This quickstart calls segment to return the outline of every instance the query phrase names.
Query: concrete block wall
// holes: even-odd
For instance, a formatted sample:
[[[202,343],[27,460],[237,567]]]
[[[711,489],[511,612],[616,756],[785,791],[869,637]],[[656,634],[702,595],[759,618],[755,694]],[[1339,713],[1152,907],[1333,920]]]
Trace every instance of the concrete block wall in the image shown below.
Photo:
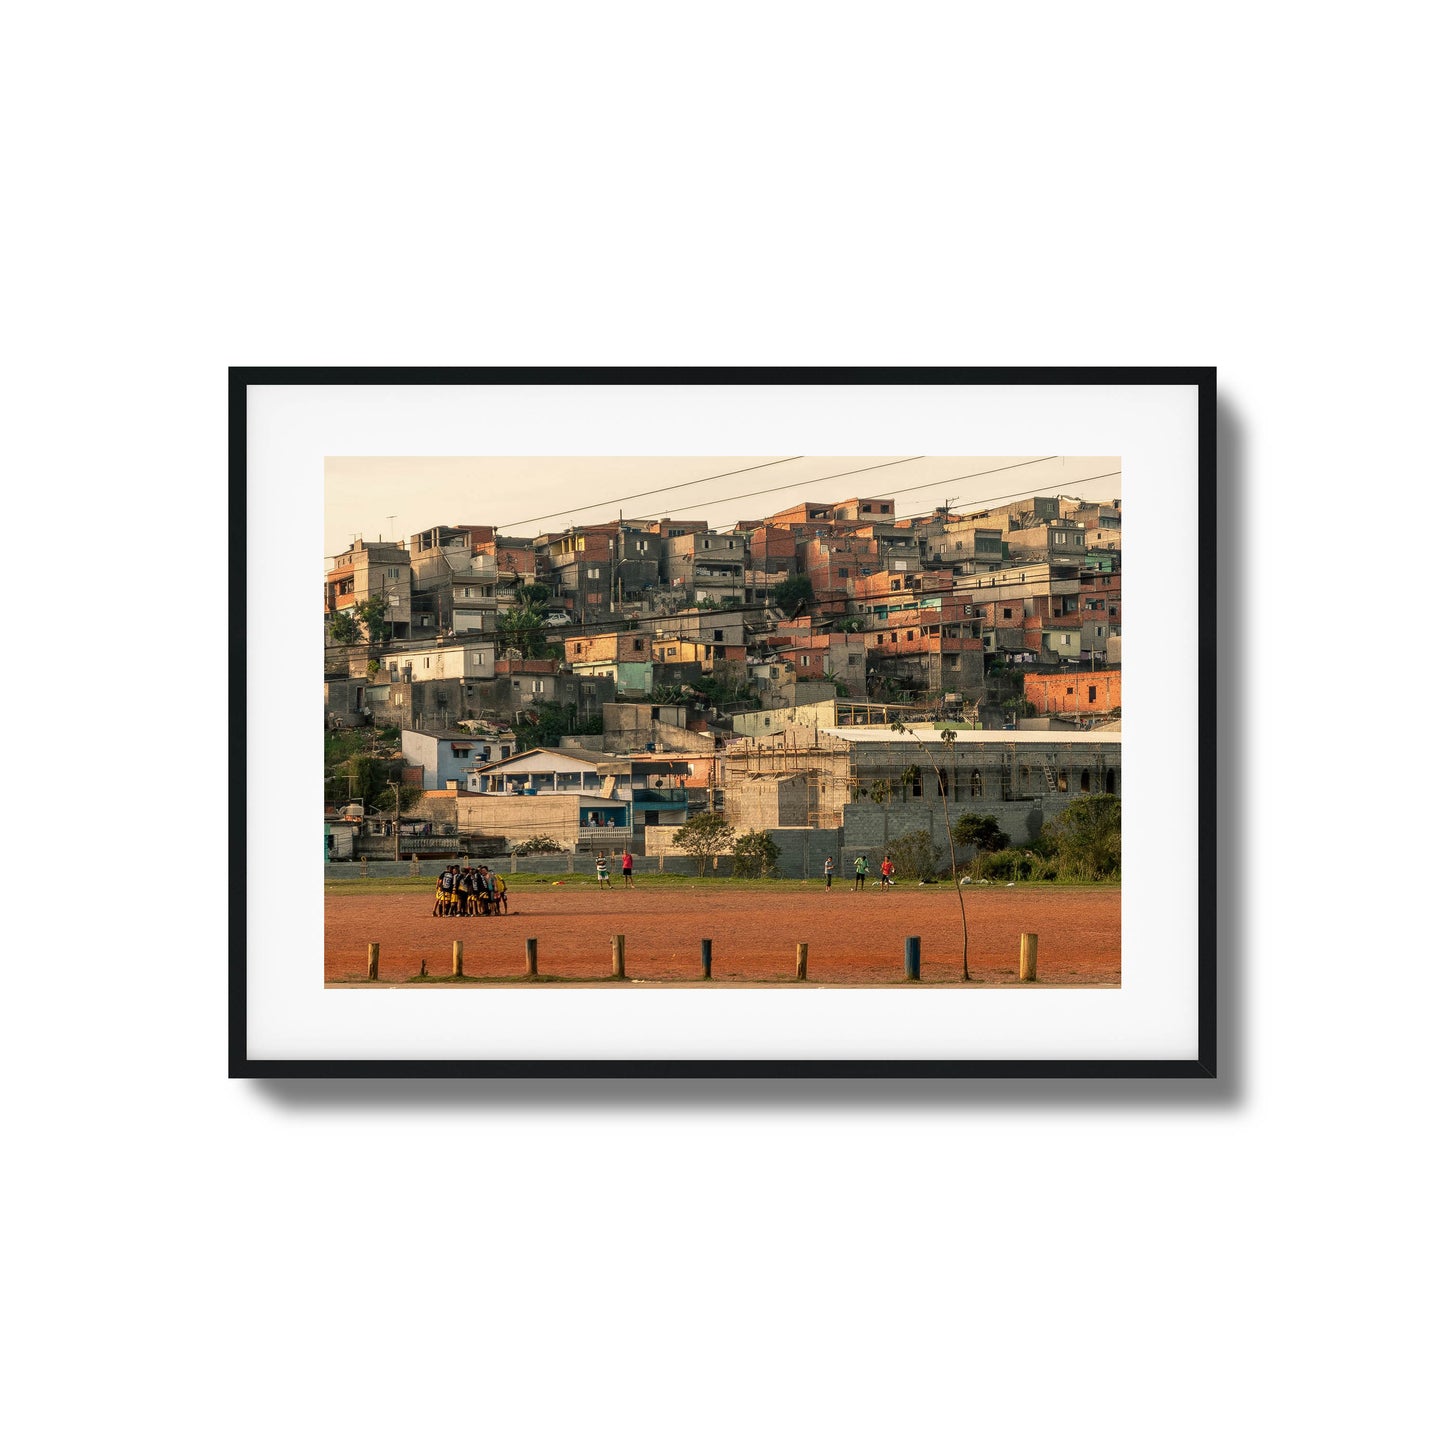
[[[939,802],[895,801],[888,807],[869,801],[845,804],[843,809],[844,825],[842,831],[846,847],[855,853],[861,849],[884,850],[890,841],[910,832],[927,829],[938,846],[946,848],[947,836],[944,809]],[[951,806],[949,816],[955,820],[964,812],[976,812],[995,817],[1013,845],[1024,846],[1036,840],[1047,817],[1053,816],[1071,801],[1071,795],[1060,795],[1057,804],[1050,798],[1012,802],[995,799],[969,807]]]

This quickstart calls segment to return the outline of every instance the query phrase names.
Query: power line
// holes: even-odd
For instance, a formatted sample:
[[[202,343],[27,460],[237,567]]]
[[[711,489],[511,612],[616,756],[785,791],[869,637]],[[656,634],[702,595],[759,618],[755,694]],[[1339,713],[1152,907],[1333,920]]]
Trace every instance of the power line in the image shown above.
[[[689,507],[703,508],[720,505],[724,503],[812,485],[889,467],[905,464],[912,461],[926,459],[921,455],[876,464],[818,478],[791,481],[773,488],[761,489],[748,493],[713,499],[700,503],[688,503]],[[655,493],[643,493],[638,496],[652,495]],[[784,460],[794,460],[802,458],[788,458]],[[659,490],[668,491],[673,489],[665,488]],[[763,465],[776,465],[776,462]],[[731,475],[734,473],[726,473],[721,475]],[[559,513],[545,515],[561,515]],[[585,507],[580,510],[590,509]]]
[[[954,482],[962,481],[1015,469],[1061,458],[1056,456],[1048,456],[1034,458],[1026,461],[944,479],[894,491],[895,496],[908,492],[926,489],[930,487],[950,485]]]
[[[924,457],[912,457],[815,479],[810,482],[802,481],[789,483],[778,487],[725,497],[712,499],[696,505],[700,508],[720,505],[728,502],[814,484],[885,467],[898,465]],[[1045,456],[953,477],[941,479],[900,489],[890,489],[890,496],[896,496],[908,492],[949,485],[955,482],[996,474],[1061,458],[1057,456]],[[968,503],[969,507],[987,506],[990,502],[1037,494],[1047,491],[1048,487],[1030,489],[998,498],[984,499]],[[1051,485],[1072,487],[1100,477],[1071,480]],[[886,519],[880,515],[874,523],[887,525]],[[1120,475],[1116,472],[1099,475]],[[915,515],[920,516],[930,515],[926,512]]]
[[[698,509],[717,506],[730,502],[818,484],[823,482],[925,459],[925,456],[914,456],[868,466],[809,480],[794,481],[775,487],[717,498],[694,504]],[[1051,455],[949,478],[942,479],[901,489],[891,489],[890,495],[894,496],[907,492],[948,485],[953,482],[981,477],[1057,459]],[[1061,485],[1076,485],[1074,481]],[[1017,495],[1030,495],[1028,491]]]
[[[565,507],[553,512],[518,520],[495,529],[499,535],[512,528],[534,521],[565,515],[578,510],[586,511],[681,489],[689,486],[778,465],[803,458],[799,455],[780,459],[672,485],[622,497],[577,507]]]
[[[748,493],[713,499],[695,505],[700,508],[720,505],[724,503],[816,484],[902,464],[926,458],[922,455],[868,466],[822,477],[803,481],[795,481],[772,488],[762,489]]]
[[[1099,480],[1122,475],[1121,469],[1088,477],[1075,479],[1039,488],[1034,488],[990,498],[978,499],[965,505],[948,508],[949,513],[971,511],[986,508],[990,505],[1034,495],[1040,495],[1065,487],[1073,487],[1095,480]],[[932,515],[932,511],[895,517],[895,521],[909,520]]]

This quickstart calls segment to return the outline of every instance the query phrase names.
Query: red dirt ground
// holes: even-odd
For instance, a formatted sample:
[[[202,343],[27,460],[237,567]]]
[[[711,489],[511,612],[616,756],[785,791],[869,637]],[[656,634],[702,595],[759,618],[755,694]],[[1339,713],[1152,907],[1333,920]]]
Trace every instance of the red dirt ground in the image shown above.
[[[626,935],[626,975],[639,980],[684,982],[700,980],[700,938],[713,939],[713,979],[722,984],[768,984],[794,980],[796,942],[809,943],[809,984],[858,985],[896,983],[902,979],[905,936],[921,936],[924,983],[960,982],[958,909],[950,889],[907,886],[854,894],[841,884],[830,891],[750,892],[704,885],[658,889],[513,888],[509,917],[432,918],[429,893],[326,896],[325,977],[329,985],[364,981],[368,941],[381,943],[379,982],[401,984],[416,975],[423,957],[432,976],[451,973],[452,939],[463,939],[465,972],[481,980],[515,978],[524,970],[524,939],[538,938],[538,973],[571,982],[606,979],[611,973],[611,935]],[[968,893],[970,971],[975,983],[996,986],[1018,983],[1019,934],[1037,932],[1039,985],[1118,987],[1122,979],[1119,888],[1013,889],[997,885]]]

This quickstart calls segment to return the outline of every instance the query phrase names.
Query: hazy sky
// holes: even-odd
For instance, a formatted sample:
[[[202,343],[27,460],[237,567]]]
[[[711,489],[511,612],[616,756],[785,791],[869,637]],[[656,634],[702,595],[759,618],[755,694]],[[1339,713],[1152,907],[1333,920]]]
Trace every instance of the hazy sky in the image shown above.
[[[335,457],[325,460],[325,553],[328,558],[347,549],[355,536],[401,541],[433,525],[489,524],[519,536],[564,529],[569,525],[628,518],[704,518],[717,528],[769,514],[801,501],[833,501],[856,496],[895,498],[898,516],[926,513],[946,501],[954,507],[981,507],[1022,495],[1069,493],[1094,501],[1122,497],[1120,458],[936,457],[909,459],[886,457],[594,457]],[[874,467],[855,476],[834,475]]]

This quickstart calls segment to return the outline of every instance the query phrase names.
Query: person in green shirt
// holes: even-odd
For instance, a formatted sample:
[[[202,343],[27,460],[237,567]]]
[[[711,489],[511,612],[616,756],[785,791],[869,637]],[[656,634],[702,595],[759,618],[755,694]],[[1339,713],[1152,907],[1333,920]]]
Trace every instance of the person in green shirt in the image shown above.
[[[866,857],[860,854],[855,859],[854,867],[855,871],[855,881],[853,891],[860,891],[865,888],[868,871],[868,861]]]

